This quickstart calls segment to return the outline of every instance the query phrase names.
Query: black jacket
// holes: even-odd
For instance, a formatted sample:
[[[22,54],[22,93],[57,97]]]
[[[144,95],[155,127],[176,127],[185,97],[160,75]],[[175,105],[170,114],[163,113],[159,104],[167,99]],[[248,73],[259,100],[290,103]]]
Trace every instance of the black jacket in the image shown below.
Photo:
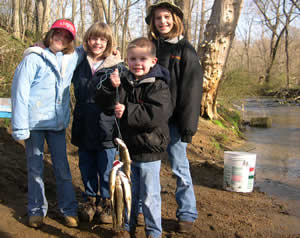
[[[122,136],[129,150],[132,160],[142,162],[146,162],[159,160],[167,156],[166,152],[169,141],[169,134],[168,121],[171,114],[171,98],[168,85],[169,79],[169,74],[168,70],[159,65],[155,65],[148,74],[141,79],[137,81],[132,73],[126,71],[121,74],[121,84],[118,90],[119,102],[125,105],[125,111],[120,121],[120,127]],[[110,83],[103,86],[96,94],[96,103],[101,107],[112,108],[116,101],[116,89],[112,87]],[[103,105],[104,99],[108,100],[112,102],[111,106],[107,105]]]
[[[91,90],[91,86],[100,78],[110,80],[109,77],[110,73],[117,67],[121,65],[121,60],[117,57],[112,55],[107,57],[94,75],[92,75],[91,68],[86,56],[84,60],[77,68],[72,79],[76,101],[75,107],[73,115],[72,132],[71,143],[81,149],[88,150],[102,150],[107,148],[111,148],[115,146],[112,140],[115,127],[115,117],[113,113],[107,114],[95,104],[94,95],[95,90]]]
[[[163,66],[169,69],[171,79],[170,84],[170,88],[172,100],[173,112],[170,122],[175,124],[178,128],[183,142],[191,142],[193,136],[197,130],[201,104],[203,81],[203,72],[200,64],[198,55],[192,45],[185,39],[181,37],[180,38],[176,38],[165,40],[160,38],[153,41],[157,48],[158,63]]]

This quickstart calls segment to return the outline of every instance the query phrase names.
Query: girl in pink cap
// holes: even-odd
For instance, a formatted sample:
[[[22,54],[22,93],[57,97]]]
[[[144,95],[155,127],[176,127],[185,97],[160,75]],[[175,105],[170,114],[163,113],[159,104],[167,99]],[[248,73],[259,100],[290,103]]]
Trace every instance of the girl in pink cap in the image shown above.
[[[61,213],[64,218],[65,225],[69,227],[78,227],[77,208],[77,202],[75,196],[75,192],[72,183],[72,178],[67,158],[65,132],[69,122],[70,89],[69,89],[74,70],[83,57],[83,48],[74,49],[74,41],[76,33],[76,29],[72,22],[66,19],[61,19],[54,22],[44,38],[43,43],[47,48],[33,47],[28,48],[24,53],[24,57],[18,66],[15,72],[12,85],[12,136],[17,140],[25,140],[28,174],[28,208],[29,226],[37,228],[43,224],[44,218],[47,215],[48,207],[43,179],[44,163],[44,142],[46,139],[50,153],[56,181],[58,204]]]

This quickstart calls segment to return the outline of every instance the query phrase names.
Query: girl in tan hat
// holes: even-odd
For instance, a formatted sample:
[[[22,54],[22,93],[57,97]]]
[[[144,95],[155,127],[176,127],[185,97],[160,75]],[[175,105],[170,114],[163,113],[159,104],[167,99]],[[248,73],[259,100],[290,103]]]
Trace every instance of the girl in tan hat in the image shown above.
[[[171,95],[172,99],[173,113],[169,123],[171,141],[168,147],[169,158],[173,172],[177,178],[176,199],[178,206],[176,214],[178,221],[178,231],[183,233],[191,231],[194,222],[197,217],[196,201],[189,167],[189,163],[186,152],[187,144],[191,142],[194,134],[196,133],[201,104],[202,92],[203,74],[197,53],[191,44],[184,38],[183,15],[182,10],[171,1],[164,1],[158,0],[148,8],[146,22],[149,26],[149,31],[148,36],[155,44],[157,48],[157,53],[158,63],[169,69],[171,78],[170,87]]]

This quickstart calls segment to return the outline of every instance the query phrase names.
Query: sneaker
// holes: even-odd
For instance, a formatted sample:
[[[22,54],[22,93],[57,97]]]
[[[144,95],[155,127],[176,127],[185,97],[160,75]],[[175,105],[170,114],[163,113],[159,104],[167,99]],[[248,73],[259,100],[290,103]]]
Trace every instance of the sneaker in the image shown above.
[[[111,205],[111,201],[108,199],[104,199],[102,202],[102,208],[101,213],[100,211],[98,215],[97,213],[98,218],[98,222],[102,224],[112,224],[112,216]]]
[[[64,218],[65,224],[67,227],[74,228],[79,226],[79,221],[77,216],[65,216]]]
[[[95,201],[96,203],[96,198],[88,198],[88,200],[86,202],[79,205],[78,212],[80,220],[86,222],[91,222],[93,219],[96,212],[96,208]]]
[[[124,230],[125,231],[116,232],[116,234],[111,237],[113,238],[131,238],[130,233],[128,231]]]
[[[137,217],[137,226],[145,226],[144,217],[143,213],[139,213]]]
[[[44,217],[42,216],[30,216],[29,219],[29,226],[34,228],[38,228],[42,226],[44,222]]]
[[[178,222],[178,226],[177,228],[179,233],[187,233],[192,231],[194,222],[186,221],[180,221]]]

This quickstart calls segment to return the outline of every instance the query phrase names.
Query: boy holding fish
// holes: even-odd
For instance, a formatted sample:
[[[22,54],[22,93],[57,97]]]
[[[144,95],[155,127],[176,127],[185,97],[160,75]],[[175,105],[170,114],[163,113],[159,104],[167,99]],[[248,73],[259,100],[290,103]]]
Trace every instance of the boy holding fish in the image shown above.
[[[167,158],[167,147],[169,143],[169,135],[168,120],[171,114],[171,98],[168,84],[169,80],[169,73],[167,69],[157,64],[156,51],[156,47],[151,41],[144,37],[140,37],[129,43],[127,50],[127,60],[129,71],[125,71],[120,73],[116,69],[111,75],[111,80],[102,84],[101,88],[97,90],[95,100],[100,107],[107,106],[107,101],[111,102],[110,108],[114,109],[116,117],[120,119],[120,129],[123,139],[127,146],[132,160],[131,168],[132,198],[131,218],[129,224],[125,224],[125,231],[118,232],[115,237],[130,237],[130,233],[134,233],[137,221],[139,198],[142,200],[142,208],[145,219],[145,229],[147,237],[159,238],[162,233],[161,216],[160,175],[161,159]]]

